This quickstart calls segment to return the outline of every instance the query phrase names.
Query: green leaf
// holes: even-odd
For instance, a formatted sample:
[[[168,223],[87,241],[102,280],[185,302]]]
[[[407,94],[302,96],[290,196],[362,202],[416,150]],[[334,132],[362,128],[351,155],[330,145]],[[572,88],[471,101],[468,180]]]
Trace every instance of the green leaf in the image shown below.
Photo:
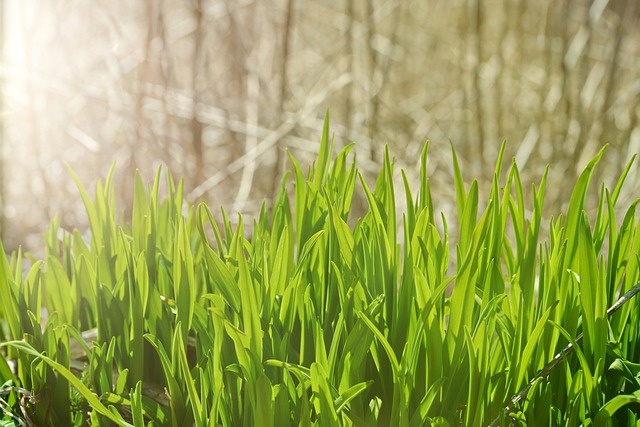
[[[7,259],[1,239],[0,242],[0,300],[4,302],[0,310],[9,327],[12,338],[18,338],[22,336],[20,325],[20,316],[17,310],[19,306],[17,299],[18,299],[17,290],[11,272],[11,268]]]
[[[267,427],[274,426],[274,410],[273,391],[271,383],[267,376],[263,373],[258,378],[255,384],[255,410],[253,414],[255,423]]]
[[[204,420],[203,416],[204,414],[200,398],[195,387],[195,381],[191,374],[190,368],[187,359],[186,352],[184,346],[184,341],[181,336],[181,329],[178,324],[176,327],[174,343],[178,346],[178,361],[183,378],[186,385],[187,392],[191,405],[191,407],[195,421],[196,426],[204,425]]]
[[[327,110],[325,114],[320,148],[313,178],[313,182],[317,189],[320,187],[324,181],[329,168],[333,151],[333,141],[329,142],[329,111]]]
[[[241,303],[241,294],[238,285],[232,275],[227,266],[211,248],[205,245],[203,249],[204,251],[211,281],[220,292],[229,306],[237,313],[240,313]]]
[[[470,249],[473,236],[476,225],[478,209],[478,183],[474,180],[470,188],[469,193],[466,198],[466,202],[460,218],[460,240],[459,244],[461,255],[466,256],[469,249]]]
[[[352,386],[343,392],[335,399],[334,404],[335,409],[337,414],[341,413],[345,409],[347,408],[348,403],[359,395],[371,385],[374,381],[368,381],[366,382],[361,382]]]
[[[382,346],[390,361],[393,373],[394,378],[398,378],[400,375],[400,365],[393,349],[387,340],[384,336],[367,316],[364,312],[360,311],[357,314],[360,319],[364,322],[367,327],[374,335]]]
[[[39,353],[30,345],[23,341],[10,341],[8,342],[0,343],[0,347],[5,347],[9,346],[22,352],[33,356],[42,360],[67,380],[71,385],[77,389],[80,393],[95,410],[115,423],[120,426],[129,427],[135,427],[123,419],[118,413],[111,410],[102,404],[99,398],[89,389],[68,369],[61,364],[43,354]]]
[[[47,257],[47,268],[44,277],[46,289],[48,290],[48,295],[51,300],[51,307],[59,314],[61,322],[71,324],[75,324],[73,315],[74,309],[77,305],[76,296],[72,289],[71,283],[58,259],[51,257]]]
[[[441,389],[442,385],[444,385],[448,378],[444,377],[438,379],[431,385],[419,404],[415,412],[410,421],[410,427],[419,427],[426,424],[428,418],[427,414],[428,414],[437,396]]]
[[[135,427],[144,427],[144,414],[142,400],[142,380],[136,383],[135,389],[130,394],[131,404],[132,420]]]
[[[319,417],[319,425],[328,427],[338,425],[338,417],[327,379],[327,373],[321,365],[317,363],[311,363],[311,384],[315,399],[314,400],[314,405]]]
[[[572,193],[567,211],[566,222],[566,237],[577,236],[581,218],[586,198],[588,187],[594,169],[607,148],[606,144],[595,157],[590,161],[585,169],[580,176]],[[568,261],[572,260],[577,247],[577,239],[570,239],[567,251],[568,255]]]
[[[458,218],[460,222],[462,222],[461,218],[463,218],[465,210],[466,204],[467,194],[465,188],[456,153],[452,143],[451,148],[453,163],[454,177],[455,191],[457,210]]]
[[[634,394],[628,395],[618,395],[609,400],[597,413],[593,425],[595,427],[606,427],[610,425],[609,423],[614,413],[615,413],[626,405],[632,404],[640,404],[640,392],[636,391]]]
[[[145,334],[144,336],[151,345],[155,348],[161,362],[171,404],[173,425],[177,425],[178,420],[183,420],[186,412],[186,404],[184,396],[173,369],[172,364],[162,343],[153,335],[149,334]]]
[[[549,307],[539,319],[533,330],[526,339],[526,344],[521,354],[522,355],[517,358],[518,362],[516,373],[514,388],[519,391],[524,382],[527,370],[531,368],[531,364],[533,361],[533,355],[536,349],[540,344],[540,339],[547,322],[556,306],[558,302],[555,302]]]

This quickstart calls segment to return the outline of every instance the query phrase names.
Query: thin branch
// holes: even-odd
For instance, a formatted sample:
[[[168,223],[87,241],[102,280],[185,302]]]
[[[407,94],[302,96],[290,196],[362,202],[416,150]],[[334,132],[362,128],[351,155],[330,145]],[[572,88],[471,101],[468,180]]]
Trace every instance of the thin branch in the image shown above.
[[[217,185],[228,177],[243,168],[246,162],[253,161],[277,144],[283,138],[295,129],[301,119],[314,113],[326,100],[330,95],[341,90],[351,81],[349,75],[344,78],[338,79],[333,82],[323,92],[311,97],[305,106],[300,112],[295,119],[288,120],[264,138],[261,143],[248,150],[245,154],[231,162],[225,169],[211,176],[191,191],[187,197],[191,201],[196,200],[209,190]]]
[[[506,416],[515,409],[517,404],[525,399],[529,391],[535,382],[539,379],[549,376],[555,367],[564,359],[572,353],[574,349],[573,345],[570,343],[557,354],[556,354],[552,360],[529,381],[525,388],[511,398],[508,404],[504,407],[499,415],[491,422],[490,427],[498,426],[502,418]],[[640,281],[637,284],[617,300],[607,311],[607,317],[611,316],[640,291]],[[581,343],[584,334],[580,334],[575,340],[576,343]]]

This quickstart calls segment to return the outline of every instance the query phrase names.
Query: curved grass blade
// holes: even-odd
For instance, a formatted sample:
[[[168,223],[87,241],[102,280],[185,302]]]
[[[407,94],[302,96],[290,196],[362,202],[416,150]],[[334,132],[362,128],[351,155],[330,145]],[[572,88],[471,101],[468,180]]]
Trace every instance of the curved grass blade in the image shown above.
[[[123,419],[112,406],[107,408],[93,392],[78,378],[68,369],[61,364],[57,362],[45,355],[37,351],[30,345],[23,341],[10,341],[8,342],[0,343],[0,347],[12,347],[18,350],[31,355],[42,360],[67,380],[71,385],[77,389],[80,393],[95,410],[102,415],[108,418],[119,426],[128,427],[135,427]]]

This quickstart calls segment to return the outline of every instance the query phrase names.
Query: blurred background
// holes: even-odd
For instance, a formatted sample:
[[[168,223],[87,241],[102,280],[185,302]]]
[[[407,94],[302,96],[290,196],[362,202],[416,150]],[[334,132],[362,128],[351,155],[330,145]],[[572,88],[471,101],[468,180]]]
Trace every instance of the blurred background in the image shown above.
[[[466,180],[478,179],[486,196],[500,144],[507,139],[505,169],[515,156],[526,188],[540,179],[548,163],[550,171],[545,212],[555,216],[568,201],[571,187],[590,158],[606,143],[611,144],[594,178],[611,186],[632,155],[640,152],[640,6],[637,0],[95,0],[0,0],[2,18],[0,75],[1,85],[0,232],[6,251],[22,248],[39,253],[43,231],[57,212],[64,229],[86,228],[86,214],[66,164],[90,190],[116,161],[115,185],[119,207],[125,216],[132,199],[132,181],[137,168],[148,182],[161,164],[184,179],[187,198],[254,217],[263,201],[274,195],[284,171],[290,168],[287,150],[306,166],[317,154],[325,110],[330,109],[332,131],[338,148],[355,141],[358,165],[369,180],[376,176],[385,145],[417,185],[420,152],[426,140],[431,140],[429,171],[435,203],[447,215],[455,215],[450,143],[456,148]],[[640,187],[634,166],[621,204],[636,196]]]

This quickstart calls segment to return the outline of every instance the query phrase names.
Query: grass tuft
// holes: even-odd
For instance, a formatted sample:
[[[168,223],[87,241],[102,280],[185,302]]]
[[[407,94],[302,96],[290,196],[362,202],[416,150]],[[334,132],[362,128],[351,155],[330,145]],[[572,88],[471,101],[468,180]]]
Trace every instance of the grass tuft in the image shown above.
[[[572,192],[567,211],[550,221],[548,240],[540,237],[547,172],[533,189],[530,212],[525,209],[525,192],[514,160],[501,183],[504,147],[500,152],[485,209],[476,180],[466,187],[453,149],[458,241],[449,240],[449,227],[456,222],[443,216],[440,228],[426,170],[428,144],[422,152],[421,185],[416,193],[402,173],[406,212],[397,211],[393,159],[387,149],[375,187],[369,188],[355,166],[350,145],[335,156],[326,117],[318,158],[306,177],[293,157],[293,201],[289,195],[289,174],[284,177],[272,210],[264,206],[247,239],[242,216],[234,229],[225,212],[219,225],[206,204],[184,207],[184,186],[166,173],[169,195],[161,201],[158,194],[161,171],[149,188],[136,176],[132,217],[125,225],[117,223],[111,177],[97,186],[93,200],[75,177],[91,223],[91,241],[86,243],[79,232],[63,232],[55,218],[45,236],[46,256],[23,272],[21,252],[0,257],[0,349],[0,404],[2,425],[236,426],[241,425],[393,426],[456,425],[637,425],[640,396],[640,303],[633,297],[640,287],[640,235],[635,202],[629,206],[619,227],[615,216],[617,199],[632,162],[628,164],[612,192],[602,186],[595,222],[583,210],[591,177],[605,149],[588,164]],[[362,218],[349,218],[354,193],[361,192],[369,205]],[[454,267],[450,268],[450,253],[455,254]]]

